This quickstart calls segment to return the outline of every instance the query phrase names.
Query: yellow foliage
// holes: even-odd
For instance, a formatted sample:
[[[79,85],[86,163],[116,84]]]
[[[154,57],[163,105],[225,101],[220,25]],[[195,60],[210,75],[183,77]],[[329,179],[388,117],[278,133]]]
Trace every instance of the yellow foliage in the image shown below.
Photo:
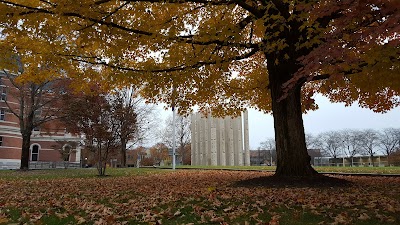
[[[181,113],[188,113],[196,105],[203,111],[213,110],[214,114],[220,115],[237,113],[247,107],[253,107],[266,112],[271,112],[271,99],[267,59],[271,56],[271,62],[278,68],[285,68],[286,64],[300,57],[296,52],[311,49],[322,44],[326,35],[332,27],[324,28],[317,19],[319,15],[310,14],[304,10],[322,8],[330,2],[301,4],[301,1],[283,1],[291,11],[289,16],[276,12],[274,4],[270,1],[264,5],[256,5],[247,0],[242,3],[255,10],[266,10],[262,15],[257,15],[236,4],[215,4],[177,3],[129,1],[105,1],[101,3],[89,0],[69,1],[9,0],[23,7],[0,3],[0,16],[0,25],[2,32],[0,51],[1,55],[0,67],[18,73],[18,67],[10,60],[12,55],[18,55],[24,65],[24,71],[18,79],[22,82],[38,82],[59,77],[70,77],[74,88],[82,90],[90,90],[90,85],[97,84],[103,91],[125,86],[132,86],[151,102],[163,102],[180,106]],[[399,103],[393,101],[400,93],[398,55],[399,49],[380,46],[376,49],[362,49],[366,54],[350,53],[370,65],[360,69],[356,63],[348,62],[319,66],[318,70],[334,75],[339,67],[341,71],[354,71],[354,75],[344,78],[343,73],[333,77],[327,81],[311,83],[303,88],[303,110],[317,108],[312,100],[314,93],[320,92],[330,97],[332,101],[342,101],[348,104],[358,100],[361,105],[371,107],[377,111],[382,111]],[[296,32],[305,32],[294,44],[291,39]],[[344,42],[352,40],[350,35],[344,34],[342,38]],[[282,83],[286,82],[293,77],[285,77]],[[387,106],[377,103],[386,100]],[[296,29],[292,24],[299,24]],[[256,48],[257,53],[252,52]]]

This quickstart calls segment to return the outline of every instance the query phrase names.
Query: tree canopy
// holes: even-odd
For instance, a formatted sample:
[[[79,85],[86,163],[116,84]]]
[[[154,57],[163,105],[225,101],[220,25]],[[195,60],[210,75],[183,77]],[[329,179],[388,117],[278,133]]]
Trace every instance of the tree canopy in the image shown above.
[[[291,59],[299,60],[299,67],[284,87],[293,87],[303,82],[331,77],[328,81],[313,83],[305,88],[305,97],[311,97],[316,91],[328,95],[332,101],[342,101],[350,104],[358,100],[360,105],[378,111],[384,111],[398,105],[399,87],[399,4],[392,0],[342,1],[287,1],[283,0],[263,1],[258,0],[246,1],[226,0],[146,1],[142,0],[130,1],[42,1],[34,0],[28,1],[11,0],[1,1],[0,10],[5,13],[0,18],[4,42],[21,55],[27,68],[26,76],[33,80],[39,76],[55,76],[54,68],[62,68],[69,71],[68,75],[85,81],[100,80],[107,86],[134,84],[143,90],[142,94],[152,101],[162,101],[172,104],[172,97],[182,111],[197,104],[203,109],[210,107],[225,112],[250,106],[266,111],[271,111],[268,75],[265,71],[267,64],[266,56],[275,55],[273,64],[284,64]],[[37,65],[46,62],[55,65],[46,73],[37,73]]]
[[[7,12],[0,15],[0,25],[4,43],[21,56],[26,66],[26,79],[36,79],[38,66],[48,68],[48,73],[41,72],[39,76],[68,76],[77,81],[77,86],[95,81],[101,83],[103,88],[131,85],[141,90],[141,95],[151,102],[162,102],[177,106],[181,113],[186,113],[196,104],[202,112],[211,109],[215,115],[236,114],[248,106],[267,112],[273,112],[278,156],[278,172],[284,155],[288,161],[298,160],[303,168],[308,159],[305,149],[304,131],[301,115],[302,110],[317,108],[311,96],[320,92],[335,102],[350,104],[356,101],[363,107],[367,107],[377,112],[383,112],[399,105],[400,81],[399,76],[400,68],[399,57],[400,5],[397,0],[367,0],[363,1],[347,0],[244,0],[139,0],[125,1],[111,0],[47,1],[33,0],[0,0],[0,11]],[[293,165],[292,172],[299,171]]]

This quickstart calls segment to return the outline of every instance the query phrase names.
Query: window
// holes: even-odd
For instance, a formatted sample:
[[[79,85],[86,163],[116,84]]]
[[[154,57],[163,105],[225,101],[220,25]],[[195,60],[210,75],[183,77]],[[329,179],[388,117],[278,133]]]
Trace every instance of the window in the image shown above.
[[[35,110],[34,113],[34,117],[36,118],[40,118],[41,116],[41,110],[37,109],[39,110]]]
[[[34,113],[34,118],[36,121],[40,119],[39,118],[41,117],[41,110],[35,110]],[[33,128],[33,131],[40,131],[40,126],[37,126]]]
[[[31,161],[38,161],[39,155],[39,147],[38,145],[34,145],[32,146],[31,155]]]
[[[0,108],[0,120],[4,121],[5,119],[5,109],[4,108]]]
[[[1,93],[0,100],[5,101],[6,101],[7,93],[7,88],[4,86],[0,86],[0,91]]]
[[[72,148],[70,145],[65,145],[63,148],[63,157],[64,161],[69,161]]]
[[[0,136],[0,146],[2,146],[3,142],[3,138],[4,137]]]

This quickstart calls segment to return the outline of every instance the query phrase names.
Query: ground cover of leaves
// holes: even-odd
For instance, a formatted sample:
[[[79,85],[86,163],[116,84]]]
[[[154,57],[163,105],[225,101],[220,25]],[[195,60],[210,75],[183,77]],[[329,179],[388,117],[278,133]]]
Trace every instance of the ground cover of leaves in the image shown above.
[[[72,178],[43,178],[39,176],[33,179],[0,179],[0,224],[187,224],[266,224],[270,225],[303,224],[400,224],[400,177],[365,177],[337,176],[315,181],[289,180],[274,179],[273,173],[249,171],[220,171],[182,170],[174,172],[164,172],[141,175],[111,176],[102,178],[98,177]]]

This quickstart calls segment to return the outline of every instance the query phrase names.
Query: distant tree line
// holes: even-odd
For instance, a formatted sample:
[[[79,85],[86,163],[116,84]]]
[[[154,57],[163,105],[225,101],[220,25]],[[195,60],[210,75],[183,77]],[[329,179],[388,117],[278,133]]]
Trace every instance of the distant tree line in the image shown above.
[[[380,130],[372,129],[365,129],[361,130],[353,129],[347,129],[336,131],[328,131],[315,135],[308,133],[306,135],[306,141],[307,149],[319,149],[321,153],[321,156],[336,158],[341,157],[347,157],[352,160],[353,157],[361,155],[370,157],[372,165],[374,165],[374,157],[378,155],[383,155],[388,157],[389,164],[396,164],[400,159],[400,128],[385,128]],[[265,141],[260,143],[260,149],[275,149],[274,138],[270,138]]]
[[[360,130],[348,129],[337,131],[327,131],[314,136],[310,134],[306,135],[307,146],[311,148],[316,148],[321,149],[323,156],[328,156],[335,159],[340,156],[348,157],[351,159],[358,155],[364,155],[369,156],[373,166],[374,164],[374,156],[382,154],[388,157],[389,164],[390,162],[390,156],[394,155],[396,151],[400,151],[400,128],[386,128],[381,130],[369,129]]]

